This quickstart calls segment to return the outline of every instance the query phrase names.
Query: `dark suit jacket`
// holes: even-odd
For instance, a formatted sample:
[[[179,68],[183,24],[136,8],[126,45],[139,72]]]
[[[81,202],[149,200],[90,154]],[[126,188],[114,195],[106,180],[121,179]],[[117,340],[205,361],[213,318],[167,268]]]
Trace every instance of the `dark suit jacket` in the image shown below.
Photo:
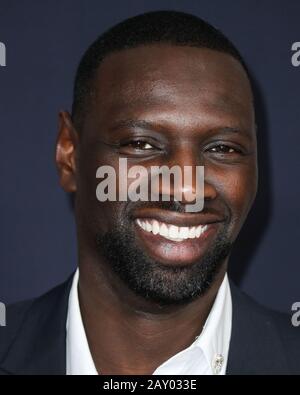
[[[52,374],[64,375],[66,371],[66,323],[69,293],[72,282],[72,276],[65,283],[55,288],[46,294],[34,300],[18,303],[7,308],[6,327],[0,327],[0,374]],[[290,316],[270,311],[260,306],[249,297],[243,293],[230,282],[232,295],[233,309],[232,335],[230,344],[227,374],[300,374],[300,328],[292,327]]]

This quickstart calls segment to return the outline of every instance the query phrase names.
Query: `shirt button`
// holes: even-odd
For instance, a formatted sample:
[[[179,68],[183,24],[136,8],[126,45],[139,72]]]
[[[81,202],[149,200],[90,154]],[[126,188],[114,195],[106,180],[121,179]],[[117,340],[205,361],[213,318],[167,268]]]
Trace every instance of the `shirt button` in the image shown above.
[[[215,375],[219,375],[221,371],[223,365],[224,359],[222,355],[221,354],[217,354],[214,358],[212,362],[212,366],[213,374]]]

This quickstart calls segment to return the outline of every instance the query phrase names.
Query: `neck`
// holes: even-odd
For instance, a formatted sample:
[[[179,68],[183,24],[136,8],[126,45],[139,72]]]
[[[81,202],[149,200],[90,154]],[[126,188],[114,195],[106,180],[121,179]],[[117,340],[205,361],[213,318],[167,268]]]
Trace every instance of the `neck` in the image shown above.
[[[103,374],[152,374],[156,368],[169,358],[190,345],[201,332],[211,309],[219,288],[224,278],[226,271],[227,262],[225,262],[208,291],[193,302],[182,306],[162,306],[156,303],[152,303],[134,294],[117,278],[107,268],[87,257],[81,257],[80,262],[79,295],[80,307],[83,321],[89,345],[97,371]]]

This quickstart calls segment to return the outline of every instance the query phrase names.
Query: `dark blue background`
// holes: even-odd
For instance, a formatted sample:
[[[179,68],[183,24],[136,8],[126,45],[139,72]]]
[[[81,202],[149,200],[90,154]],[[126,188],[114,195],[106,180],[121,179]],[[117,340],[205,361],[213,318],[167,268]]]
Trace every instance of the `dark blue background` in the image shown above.
[[[72,83],[76,67],[84,49],[105,29],[125,18],[148,10],[163,9],[175,9],[193,13],[202,17],[221,29],[237,46],[245,58],[254,76],[258,110],[260,155],[260,190],[257,202],[235,249],[231,264],[233,276],[243,289],[265,305],[288,312],[293,302],[300,300],[299,232],[299,177],[300,109],[299,105],[300,83],[300,68],[291,65],[291,47],[293,42],[300,41],[300,1],[249,0],[161,1],[28,0],[24,1],[0,0],[0,41],[5,43],[7,48],[7,66],[0,68],[0,246],[0,301],[6,303],[38,295],[66,278],[76,265],[76,245],[74,221],[68,200],[59,187],[54,162],[54,147],[57,131],[57,114],[60,109],[71,109]]]

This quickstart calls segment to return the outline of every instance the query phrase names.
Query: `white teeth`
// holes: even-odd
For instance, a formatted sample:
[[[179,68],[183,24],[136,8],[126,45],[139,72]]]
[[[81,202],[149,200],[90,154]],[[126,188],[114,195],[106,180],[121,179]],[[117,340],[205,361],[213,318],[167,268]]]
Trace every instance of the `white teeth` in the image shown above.
[[[202,233],[203,233],[207,230],[208,226],[207,224],[203,226],[202,227]]]
[[[152,224],[152,231],[154,235],[158,234],[160,229],[160,227],[158,221],[154,220]]]
[[[197,228],[196,226],[195,234],[197,238],[200,237],[200,236],[202,232],[202,228],[203,227],[199,226]]]
[[[151,232],[152,230],[152,226],[150,222],[146,221],[146,231]]]
[[[165,237],[168,237],[169,235],[168,228],[166,224],[161,224],[159,234]]]
[[[190,228],[189,229],[189,238],[195,238],[196,236],[196,228],[194,227]]]
[[[144,229],[145,231],[145,222],[144,222],[139,219],[137,219],[137,221],[138,225]]]
[[[207,229],[207,225],[202,225],[190,227],[179,227],[175,225],[172,225],[160,222],[156,220],[145,220],[137,219],[136,221],[139,226],[144,230],[148,232],[152,232],[154,235],[158,234],[170,240],[179,242],[189,238],[193,239],[194,237],[199,238],[203,232]]]
[[[179,237],[185,239],[187,239],[189,236],[189,228],[187,227],[180,227],[179,230]]]
[[[169,232],[168,236],[171,238],[175,238],[174,239],[178,238],[178,235],[179,231],[178,227],[174,225],[170,225],[169,228]]]

